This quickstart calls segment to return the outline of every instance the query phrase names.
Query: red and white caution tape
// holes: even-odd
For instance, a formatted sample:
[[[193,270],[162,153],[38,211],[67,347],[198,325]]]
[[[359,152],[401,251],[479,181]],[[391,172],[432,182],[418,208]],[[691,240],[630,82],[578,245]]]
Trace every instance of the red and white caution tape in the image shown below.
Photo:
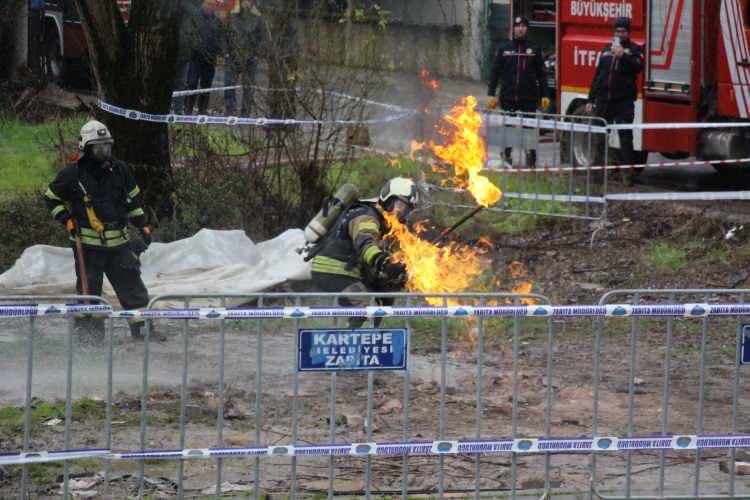
[[[485,171],[508,173],[527,173],[531,172],[546,173],[582,172],[591,171],[616,170],[623,170],[645,168],[676,167],[684,167],[714,165],[733,165],[750,163],[750,158],[742,158],[740,159],[718,160],[688,160],[655,162],[642,164],[616,165],[574,166],[559,166],[553,167],[546,164],[536,168],[524,167],[517,168],[509,166],[502,160],[491,160],[486,163]]]

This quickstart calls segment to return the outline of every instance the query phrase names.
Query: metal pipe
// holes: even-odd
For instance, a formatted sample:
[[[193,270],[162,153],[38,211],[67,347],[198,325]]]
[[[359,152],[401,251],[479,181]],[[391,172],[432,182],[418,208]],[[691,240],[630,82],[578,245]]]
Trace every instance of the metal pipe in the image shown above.
[[[441,240],[456,229],[461,225],[487,207],[478,204],[475,208],[468,212],[450,227],[444,230],[435,238],[432,241],[433,244],[437,244]]]

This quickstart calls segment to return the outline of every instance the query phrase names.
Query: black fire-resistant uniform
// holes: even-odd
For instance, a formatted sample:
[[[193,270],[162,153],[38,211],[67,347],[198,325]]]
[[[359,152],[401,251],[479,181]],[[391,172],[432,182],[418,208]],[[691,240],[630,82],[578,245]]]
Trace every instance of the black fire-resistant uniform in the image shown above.
[[[137,227],[145,226],[145,216],[140,200],[140,190],[126,164],[116,159],[100,163],[85,156],[78,161],[68,165],[60,171],[45,193],[44,200],[53,217],[64,225],[70,217],[75,223],[76,231],[81,240],[89,295],[101,295],[103,280],[105,273],[124,309],[135,309],[145,307],[148,302],[148,293],[140,275],[140,263],[130,244],[127,228],[129,220]],[[80,295],[82,290],[78,252],[73,244],[77,278],[76,289]],[[100,233],[95,230],[87,212],[88,205],[105,229]],[[140,326],[139,322],[131,322],[131,328]],[[74,242],[72,234],[69,239]]]
[[[315,286],[327,293],[346,292],[350,293],[395,291],[403,286],[403,282],[399,284],[383,279],[377,271],[379,264],[390,256],[380,246],[383,237],[388,230],[387,223],[376,207],[370,204],[360,202],[353,205],[342,214],[320,244],[321,248],[312,260],[312,279]],[[340,298],[340,304],[347,307],[367,305],[367,301],[347,298]],[[361,326],[365,322],[365,317],[349,318],[349,325],[354,328]],[[380,299],[379,303],[386,305],[392,304],[394,300]],[[379,322],[377,317],[376,326]]]
[[[496,97],[498,82],[501,86],[500,93],[500,109],[511,112],[517,111],[531,113],[535,113],[542,97],[547,97],[547,79],[542,48],[534,42],[524,38],[510,40],[499,48],[493,65],[488,88],[488,96]],[[536,150],[530,150],[527,159],[530,166],[535,165],[536,155]],[[510,161],[511,148],[505,148],[506,159]]]
[[[629,40],[620,42],[625,52],[619,59],[615,58],[612,51],[612,44],[607,45],[601,52],[589,94],[588,101],[595,106],[595,114],[610,123],[619,124],[631,124],[634,119],[634,104],[637,97],[637,77],[643,67],[644,58],[641,47]],[[633,163],[633,130],[619,130],[620,148],[619,164],[628,165]]]

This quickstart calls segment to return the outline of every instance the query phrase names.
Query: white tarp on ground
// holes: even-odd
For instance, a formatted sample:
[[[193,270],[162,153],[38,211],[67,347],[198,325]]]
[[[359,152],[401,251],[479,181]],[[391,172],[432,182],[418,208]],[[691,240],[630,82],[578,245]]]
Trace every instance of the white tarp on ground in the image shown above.
[[[305,262],[295,250],[304,244],[303,231],[296,229],[288,230],[271,240],[256,244],[240,230],[224,231],[203,229],[192,237],[169,243],[155,243],[141,256],[142,276],[151,296],[167,294],[234,293],[249,293],[261,291],[290,280],[305,280],[310,278],[310,262]],[[12,267],[0,276],[0,294],[62,294],[75,293],[75,273],[72,249],[41,245],[37,245],[26,249]],[[104,295],[108,298],[114,298],[114,292],[105,278]]]

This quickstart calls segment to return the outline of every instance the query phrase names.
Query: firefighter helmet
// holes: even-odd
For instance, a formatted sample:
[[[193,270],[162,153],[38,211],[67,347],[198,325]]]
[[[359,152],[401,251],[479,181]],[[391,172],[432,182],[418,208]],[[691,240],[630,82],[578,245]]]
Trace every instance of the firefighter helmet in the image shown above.
[[[106,126],[102,123],[96,120],[89,120],[81,129],[79,139],[79,150],[83,151],[87,145],[100,144],[113,144],[114,140]]]
[[[395,177],[386,182],[380,193],[379,200],[380,204],[387,209],[390,201],[394,199],[400,199],[412,207],[416,205],[418,198],[417,186],[413,180],[403,177]]]

